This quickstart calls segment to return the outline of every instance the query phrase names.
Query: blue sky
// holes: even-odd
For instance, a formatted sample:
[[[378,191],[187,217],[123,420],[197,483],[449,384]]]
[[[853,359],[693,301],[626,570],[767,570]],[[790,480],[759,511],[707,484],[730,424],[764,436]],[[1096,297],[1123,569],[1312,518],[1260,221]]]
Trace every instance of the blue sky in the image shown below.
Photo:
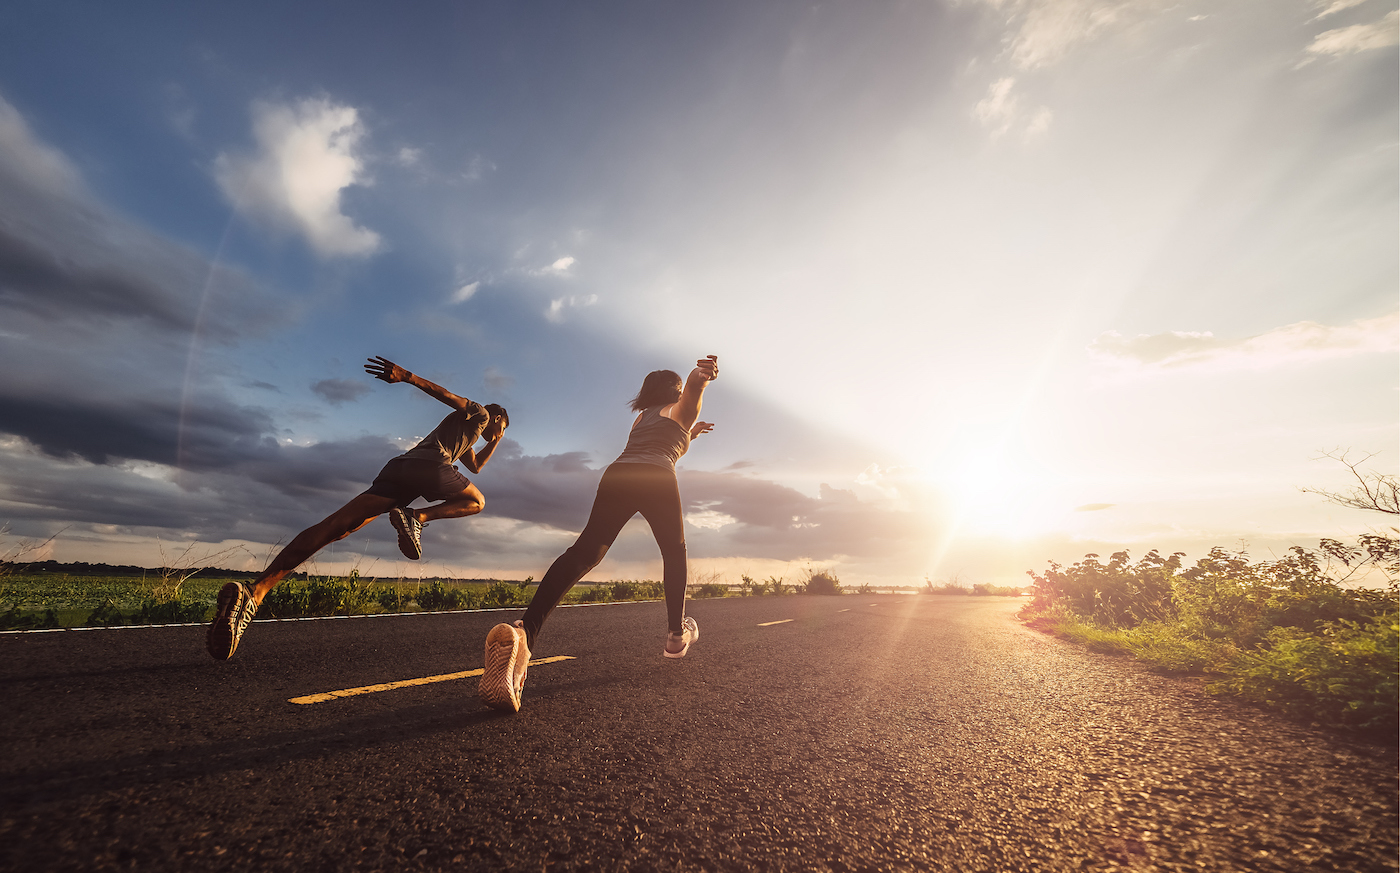
[[[598,475],[625,442],[629,400],[647,371],[718,354],[723,368],[702,416],[718,425],[680,464],[694,577],[790,576],[823,566],[850,583],[911,584],[927,578],[1019,584],[1027,570],[1093,553],[1245,547],[1257,557],[1367,530],[1376,520],[1298,490],[1345,487],[1346,468],[1318,456],[1339,448],[1389,474],[1397,467],[1397,15],[1394,0],[1171,2],[1111,0],[964,0],[944,3],[486,3],[237,5],[8,3],[0,13],[0,357],[0,513],[11,540],[48,538],[51,558],[154,565],[188,548],[231,566],[261,567],[272,549],[364,488],[383,462],[432,428],[445,409],[409,388],[373,382],[359,365],[381,354],[464,395],[511,409],[507,446],[475,480],[488,497],[483,515],[430,526],[422,564],[399,558],[388,522],[377,522],[317,558],[313,571],[537,578],[582,526]],[[658,578],[659,559],[638,519],[594,577]]]

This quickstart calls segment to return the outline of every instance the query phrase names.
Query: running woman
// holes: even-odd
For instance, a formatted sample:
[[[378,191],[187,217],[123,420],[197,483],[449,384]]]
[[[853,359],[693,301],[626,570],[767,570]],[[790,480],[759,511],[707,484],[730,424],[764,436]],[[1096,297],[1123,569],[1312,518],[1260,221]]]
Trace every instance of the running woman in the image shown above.
[[[600,562],[627,521],[639,511],[649,524],[663,557],[663,584],[669,623],[663,656],[682,659],[699,636],[697,621],[684,615],[687,567],[681,503],[674,466],[696,436],[710,432],[714,425],[698,420],[704,388],[719,375],[717,358],[712,355],[699,361],[684,383],[676,372],[661,369],[648,374],[630,407],[637,412],[624,452],[604,471],[587,524],[577,540],[547,571],[524,615],[515,625],[499,624],[488,633],[485,646],[485,664],[478,691],[482,701],[494,708],[518,712],[531,649],[547,616],[574,585]]]
[[[453,409],[428,436],[408,451],[388,461],[369,488],[317,524],[299,533],[276,557],[250,587],[229,581],[218,594],[216,615],[206,634],[208,654],[221,661],[231,658],[262,600],[277,583],[324,547],[351,534],[386,512],[398,534],[399,549],[411,560],[422,558],[421,533],[423,526],[436,519],[467,517],[483,511],[483,493],[453,466],[459,461],[474,474],[479,472],[493,454],[510,420],[505,409],[497,404],[482,405],[444,389],[382,357],[374,357],[364,365],[365,372],[386,383],[409,383]],[[416,509],[408,505],[420,496],[436,504]],[[479,453],[473,448],[478,439],[486,440]]]

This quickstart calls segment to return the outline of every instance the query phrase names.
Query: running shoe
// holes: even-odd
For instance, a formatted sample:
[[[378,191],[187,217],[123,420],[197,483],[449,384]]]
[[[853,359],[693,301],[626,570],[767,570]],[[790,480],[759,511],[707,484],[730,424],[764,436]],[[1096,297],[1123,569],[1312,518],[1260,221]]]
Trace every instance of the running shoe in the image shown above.
[[[486,705],[496,709],[518,712],[521,704],[521,695],[530,655],[525,633],[521,621],[514,627],[504,623],[496,625],[488,634],[485,645],[484,666],[478,689],[479,696]]]
[[[242,637],[258,608],[250,590],[239,582],[228,582],[220,591],[217,597],[216,616],[206,632],[206,649],[214,659],[226,660],[232,657]]]
[[[679,634],[673,633],[668,633],[666,644],[663,653],[666,658],[677,659],[685,657],[691,644],[697,641],[699,636],[698,624],[692,617],[686,616],[682,622],[683,631]]]
[[[390,512],[390,520],[398,535],[398,546],[403,554],[410,559],[417,560],[422,557],[421,536],[423,525],[406,507],[394,507]]]

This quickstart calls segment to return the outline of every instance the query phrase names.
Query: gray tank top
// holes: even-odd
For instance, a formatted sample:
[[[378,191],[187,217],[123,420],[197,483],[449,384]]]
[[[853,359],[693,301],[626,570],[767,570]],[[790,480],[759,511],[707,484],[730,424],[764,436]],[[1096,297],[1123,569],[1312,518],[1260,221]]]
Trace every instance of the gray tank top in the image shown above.
[[[645,409],[631,431],[626,447],[614,463],[639,463],[652,464],[674,470],[675,463],[688,449],[690,442],[690,432],[679,423],[660,414],[664,406],[658,405]]]

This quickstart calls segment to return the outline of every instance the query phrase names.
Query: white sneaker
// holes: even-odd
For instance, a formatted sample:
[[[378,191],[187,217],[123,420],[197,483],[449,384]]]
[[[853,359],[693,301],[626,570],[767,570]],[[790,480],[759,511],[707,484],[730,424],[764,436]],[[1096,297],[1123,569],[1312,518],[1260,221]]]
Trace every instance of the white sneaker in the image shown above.
[[[698,624],[692,617],[686,616],[682,622],[683,631],[679,634],[669,632],[663,654],[666,658],[677,659],[685,657],[691,644],[697,641],[699,636]]]
[[[486,637],[483,674],[478,687],[479,696],[485,704],[493,708],[518,712],[521,704],[521,695],[530,655],[521,621],[515,627],[502,623],[495,626]]]

